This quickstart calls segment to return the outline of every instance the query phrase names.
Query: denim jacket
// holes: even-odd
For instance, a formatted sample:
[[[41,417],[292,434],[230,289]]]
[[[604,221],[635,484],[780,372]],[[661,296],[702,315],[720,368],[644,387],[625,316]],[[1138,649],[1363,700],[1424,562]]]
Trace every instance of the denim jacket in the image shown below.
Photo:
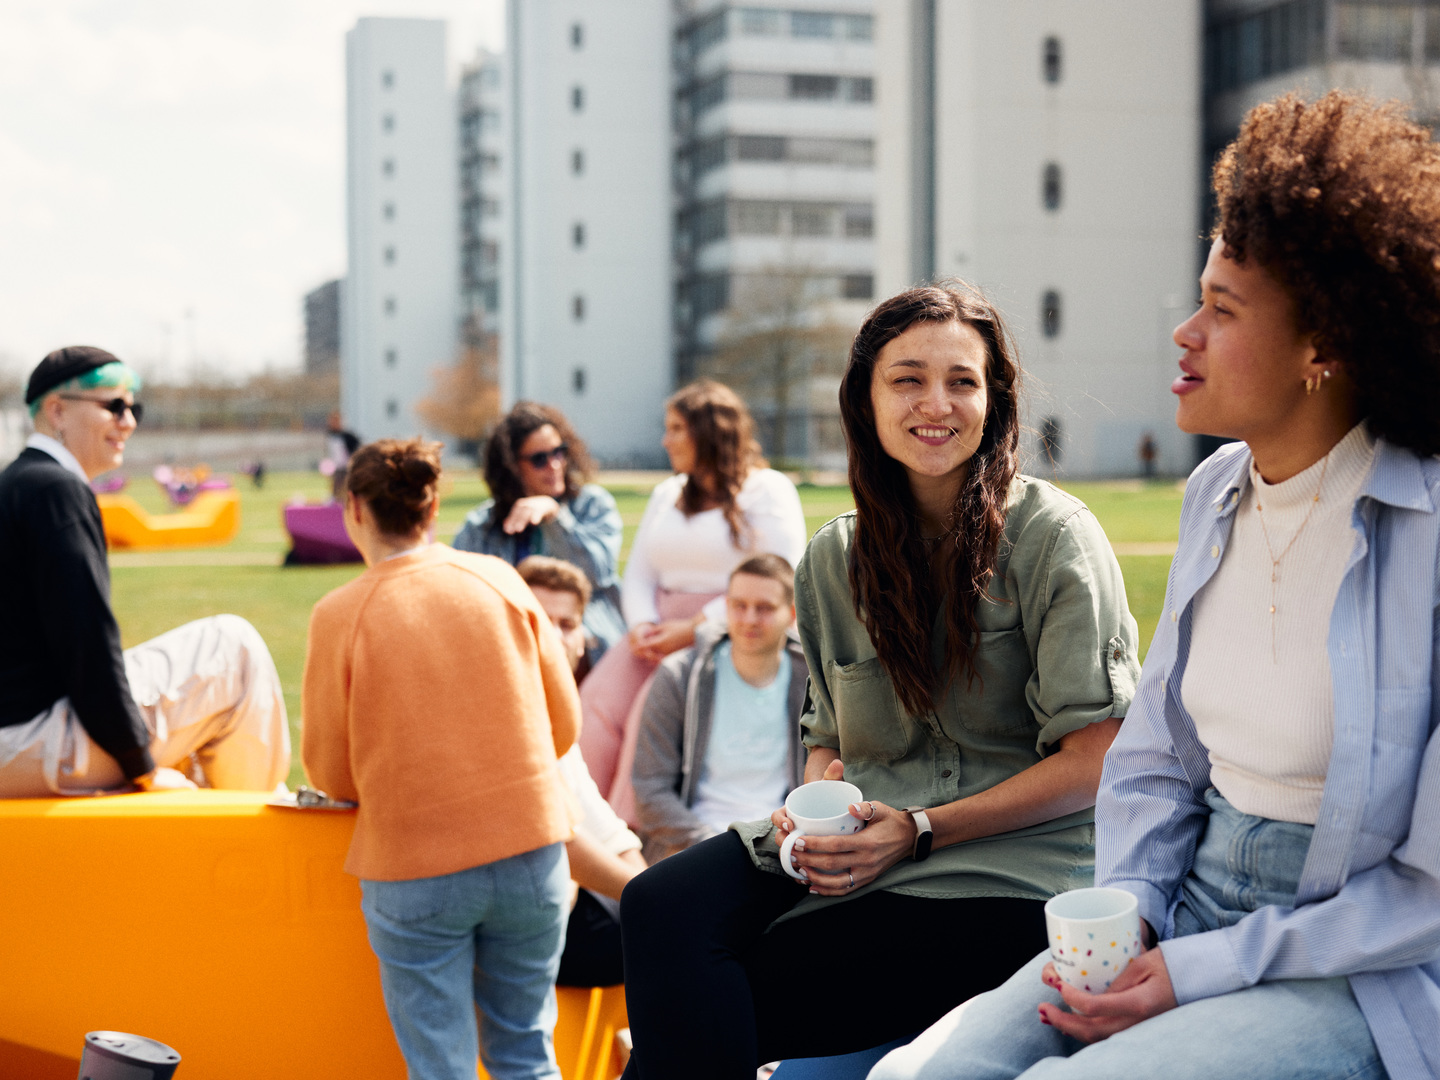
[[[1346,976],[1391,1077],[1440,1076],[1440,736],[1436,621],[1440,598],[1440,458],[1422,458],[1378,439],[1372,471],[1360,488],[1352,513],[1354,542],[1329,623],[1328,644],[1334,699],[1334,743],[1318,815],[1294,908],[1265,906],[1226,928],[1173,939],[1173,911],[1205,824],[1210,762],[1180,695],[1191,638],[1194,597],[1221,563],[1252,457],[1244,443],[1227,446],[1199,466],[1189,481],[1181,515],[1179,547],[1170,571],[1164,613],[1145,663],[1134,704],[1106,760],[1097,807],[1097,884],[1124,887],[1140,897],[1140,914],[1156,929],[1177,1000],[1184,1003],[1272,980]]]
[[[497,556],[513,566],[529,555],[546,555],[573,563],[583,571],[592,583],[593,594],[584,617],[584,626],[599,642],[601,647],[592,657],[593,664],[604,650],[625,635],[625,623],[621,613],[618,567],[622,536],[622,520],[612,495],[598,484],[582,485],[574,499],[561,502],[559,514],[552,520],[514,535],[507,534],[491,518],[495,500],[487,500],[469,513],[451,544],[460,550]]]

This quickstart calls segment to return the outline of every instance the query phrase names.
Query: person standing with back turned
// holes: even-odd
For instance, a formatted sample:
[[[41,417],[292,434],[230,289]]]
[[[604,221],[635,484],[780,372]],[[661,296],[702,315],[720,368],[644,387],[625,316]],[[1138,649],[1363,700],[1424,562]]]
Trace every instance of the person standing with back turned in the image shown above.
[[[364,574],[321,599],[312,614],[303,688],[303,757],[309,779],[333,797],[358,801],[360,809],[345,869],[362,880],[362,909],[380,968],[386,1005],[412,1080],[474,1080],[479,1010],[479,1054],[494,1080],[559,1080],[550,1036],[556,1016],[554,990],[568,911],[569,870],[564,848],[572,823],[559,787],[555,761],[574,743],[580,709],[563,644],[523,579],[500,559],[455,551],[427,538],[438,510],[439,445],[418,440],[369,443],[352,457],[347,477],[346,528],[368,565]],[[475,695],[476,675],[483,677],[485,693]]]

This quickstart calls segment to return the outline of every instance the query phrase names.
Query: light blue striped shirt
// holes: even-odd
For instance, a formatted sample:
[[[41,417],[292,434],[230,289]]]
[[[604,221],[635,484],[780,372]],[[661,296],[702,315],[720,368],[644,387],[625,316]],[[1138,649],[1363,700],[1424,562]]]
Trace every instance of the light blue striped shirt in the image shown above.
[[[1178,1002],[1184,1003],[1271,980],[1347,976],[1391,1077],[1440,1076],[1440,735],[1440,654],[1436,645],[1440,600],[1440,458],[1422,458],[1378,440],[1372,471],[1357,494],[1352,519],[1355,541],[1331,616],[1327,648],[1333,681],[1334,743],[1320,809],[1294,908],[1262,907],[1228,928],[1173,939],[1173,910],[1205,825],[1210,763],[1179,693],[1190,645],[1193,598],[1220,565],[1252,455],[1244,444],[1228,445],[1197,468],[1187,487],[1164,612],[1143,669],[1137,696],[1105,763],[1097,807],[1097,884],[1127,888],[1139,897],[1141,915],[1167,939],[1161,947]]]

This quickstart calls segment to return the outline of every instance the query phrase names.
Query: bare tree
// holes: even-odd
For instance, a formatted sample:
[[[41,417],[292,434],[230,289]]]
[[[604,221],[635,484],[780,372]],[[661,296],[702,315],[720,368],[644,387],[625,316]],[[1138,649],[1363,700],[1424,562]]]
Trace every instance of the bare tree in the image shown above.
[[[454,365],[432,371],[432,391],[416,405],[417,411],[426,424],[434,429],[456,437],[464,442],[476,444],[485,439],[501,415],[497,340],[494,335],[485,335],[462,347]]]
[[[808,415],[810,382],[818,375],[837,375],[842,371],[854,329],[840,321],[833,309],[833,292],[824,288],[835,279],[802,269],[778,269],[736,277],[728,313],[713,354],[701,364],[704,372],[733,386],[755,404],[766,403],[772,407],[771,443],[774,455],[784,457],[789,446],[789,420],[796,404]]]

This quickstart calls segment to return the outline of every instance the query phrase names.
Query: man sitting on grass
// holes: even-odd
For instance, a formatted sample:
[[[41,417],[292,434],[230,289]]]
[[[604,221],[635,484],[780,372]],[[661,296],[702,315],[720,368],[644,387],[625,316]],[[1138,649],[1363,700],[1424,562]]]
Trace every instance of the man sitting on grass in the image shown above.
[[[793,569],[782,556],[762,553],[743,562],[731,573],[726,594],[727,631],[698,629],[695,645],[662,660],[644,705],[633,771],[636,808],[646,859],[652,863],[724,831],[731,822],[766,818],[803,779],[804,755],[798,722],[808,674],[803,652],[790,630],[795,618]]]
[[[109,601],[109,571],[101,515],[88,481],[121,465],[124,447],[143,413],[133,396],[141,381],[129,367],[105,350],[77,345],[52,352],[33,370],[25,396],[36,429],[22,454],[0,474],[0,729],[0,797],[42,797],[119,790],[207,786],[269,790],[286,778],[290,757],[289,731],[279,679],[266,645],[248,621],[224,614],[190,623],[124,652]]]
[[[641,842],[602,797],[576,744],[558,761],[561,778],[578,805],[581,817],[567,846],[572,883],[576,886],[557,983],[570,986],[608,986],[624,982],[618,910],[621,891],[627,882],[647,867],[640,853]],[[519,563],[517,571],[530,587],[560,635],[578,680],[588,668],[583,619],[591,591],[591,582],[575,564],[544,556],[529,556]]]

